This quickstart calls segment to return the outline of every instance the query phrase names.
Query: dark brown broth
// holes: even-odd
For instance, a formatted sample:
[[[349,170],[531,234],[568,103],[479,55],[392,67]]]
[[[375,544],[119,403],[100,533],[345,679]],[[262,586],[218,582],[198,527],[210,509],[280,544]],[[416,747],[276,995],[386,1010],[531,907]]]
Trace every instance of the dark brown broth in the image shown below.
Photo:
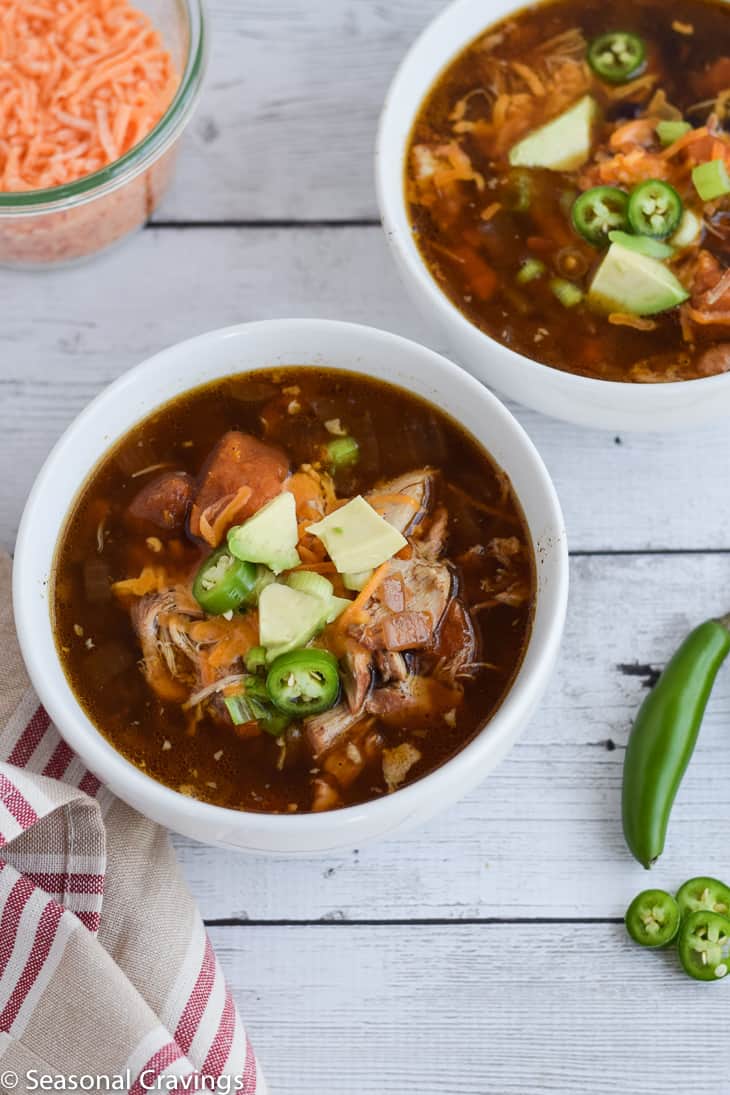
[[[514,279],[523,261],[531,256],[527,238],[546,235],[546,224],[561,222],[572,235],[560,198],[575,189],[575,174],[530,169],[533,191],[531,211],[522,214],[504,209],[486,223],[480,215],[492,198],[499,199],[510,169],[506,162],[493,162],[468,135],[463,143],[476,169],[488,180],[497,179],[500,186],[465,203],[458,218],[446,228],[439,227],[428,208],[410,201],[410,216],[418,245],[435,279],[454,304],[474,324],[505,345],[537,361],[567,371],[609,380],[641,380],[640,363],[650,360],[658,365],[653,379],[691,379],[703,373],[694,366],[701,350],[714,344],[708,340],[698,349],[683,342],[678,309],[654,318],[657,326],[650,333],[612,324],[582,306],[568,310],[554,296],[544,278],[521,290]],[[649,45],[651,63],[659,68],[657,87],[665,90],[669,101],[683,111],[699,101],[693,81],[711,62],[730,53],[730,5],[716,0],[635,0],[556,0],[527,7],[505,20],[518,28],[498,55],[519,60],[526,49],[577,26],[589,40],[607,31],[618,29],[639,33]],[[446,68],[428,95],[415,122],[410,145],[454,138],[449,116],[456,102],[482,83],[479,44],[504,23],[490,27]],[[498,276],[499,287],[490,300],[479,300],[469,279],[445,253],[465,238],[471,241]],[[589,265],[584,284],[588,283],[603,254],[573,235],[565,242],[581,250]],[[608,97],[606,86],[594,78],[590,91],[609,118],[616,118],[617,102]],[[729,250],[706,232],[703,246],[727,263]],[[673,22],[693,26],[693,34],[685,36],[673,29]],[[411,158],[409,153],[406,189],[411,179]]]
[[[533,593],[520,608],[499,605],[473,616],[481,638],[481,658],[497,667],[479,673],[467,686],[454,728],[440,720],[417,741],[424,757],[408,778],[418,778],[442,764],[472,738],[499,706],[522,660],[531,625],[535,585],[534,565],[529,534],[518,502],[482,448],[452,420],[430,404],[398,388],[348,373],[308,368],[289,368],[236,377],[202,387],[172,402],[133,429],[96,468],[85,485],[59,541],[53,595],[55,635],[62,662],[74,692],[95,725],[125,757],[163,783],[224,807],[263,811],[308,810],[311,755],[304,750],[295,765],[277,772],[278,745],[267,735],[244,741],[206,717],[189,737],[183,714],[175,705],[161,705],[139,670],[140,650],[126,611],[107,590],[110,582],[139,574],[143,565],[157,565],[163,559],[125,525],[124,512],[146,478],[133,474],[151,465],[167,463],[196,475],[211,449],[228,428],[263,436],[261,413],[266,406],[269,425],[266,440],[281,443],[295,467],[310,460],[328,435],[322,423],[338,417],[359,441],[362,455],[356,470],[337,479],[338,496],[367,491],[376,481],[428,464],[442,470],[441,492],[450,509],[448,555],[453,559],[469,548],[502,536],[518,536],[527,547],[521,575]],[[494,573],[494,559],[486,559],[461,574],[466,601],[472,605],[485,599],[479,580]],[[346,803],[362,802],[385,792],[382,772],[369,770],[344,795]],[[505,516],[491,515],[459,500],[447,481]],[[178,549],[193,568],[205,554],[198,544],[187,539]],[[301,389],[302,413],[288,414],[291,397],[281,391],[295,384]],[[398,744],[413,727],[381,728],[389,744]]]

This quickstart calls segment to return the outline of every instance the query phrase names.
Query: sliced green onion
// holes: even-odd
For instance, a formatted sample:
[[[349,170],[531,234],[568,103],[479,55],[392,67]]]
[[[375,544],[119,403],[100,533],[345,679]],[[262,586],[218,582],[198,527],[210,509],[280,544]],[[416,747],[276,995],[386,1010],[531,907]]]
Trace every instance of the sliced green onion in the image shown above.
[[[730,193],[730,177],[724,160],[717,159],[696,166],[692,172],[692,180],[699,196],[704,201],[711,201]]]
[[[313,571],[302,570],[290,573],[286,582],[288,586],[300,592],[320,599],[329,603],[335,592],[332,583],[325,577]]]
[[[583,299],[584,294],[577,286],[565,279],[556,277],[551,279],[549,284],[552,291],[561,304],[567,308],[572,308],[579,304]]]
[[[646,236],[637,236],[619,231],[608,232],[608,238],[612,243],[616,243],[628,250],[660,260],[667,259],[673,256],[675,252],[674,248],[665,242]]]
[[[234,696],[224,697],[224,703],[234,725],[241,725],[258,720],[266,717],[267,713],[266,709],[260,701],[247,695],[236,695]]]
[[[662,120],[656,126],[656,131],[662,145],[668,147],[687,133],[692,127],[689,122],[678,120],[673,121],[667,120]]]
[[[364,571],[344,573],[342,576],[343,583],[347,589],[358,592],[362,590],[369,580],[373,573],[373,569]]]
[[[250,673],[255,673],[259,669],[265,668],[266,664],[266,652],[264,647],[260,646],[255,646],[246,655],[244,660],[246,668]]]
[[[286,730],[291,720],[286,714],[272,709],[268,702],[264,702],[256,695],[252,694],[253,690],[268,701],[268,694],[264,681],[253,678],[246,678],[246,694],[224,697],[224,703],[233,724],[237,726],[256,721],[260,729],[273,736],[279,736]]]
[[[670,238],[669,243],[676,248],[685,248],[694,244],[701,239],[704,228],[703,222],[701,217],[691,210],[685,209],[677,231]]]
[[[348,436],[331,440],[325,446],[327,461],[335,470],[351,466],[357,462],[359,458],[359,446],[357,441],[353,438]]]
[[[541,277],[546,271],[545,263],[538,259],[534,258],[528,258],[522,264],[516,276],[516,281],[520,284],[526,284]]]
[[[525,212],[529,210],[532,199],[532,184],[529,172],[524,170],[514,170],[509,173],[505,192],[502,203],[510,212]]]

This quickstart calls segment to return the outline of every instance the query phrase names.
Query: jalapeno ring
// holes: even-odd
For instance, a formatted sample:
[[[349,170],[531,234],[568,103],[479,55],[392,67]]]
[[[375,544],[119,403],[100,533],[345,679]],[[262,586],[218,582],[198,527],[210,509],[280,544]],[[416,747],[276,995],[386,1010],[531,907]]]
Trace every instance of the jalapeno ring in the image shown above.
[[[625,915],[625,926],[630,937],[640,945],[651,948],[663,947],[670,943],[678,934],[680,923],[680,911],[678,903],[672,895],[662,890],[646,890],[637,895],[631,903]]]
[[[704,910],[698,910],[683,920],[679,937],[679,957],[685,972],[694,979],[704,981],[713,981],[723,979],[730,971],[730,919],[719,914]]]
[[[255,565],[236,559],[229,551],[227,545],[224,544],[203,561],[196,575],[193,585],[193,595],[203,610],[210,615],[219,615],[236,609],[243,603],[251,598],[255,591],[257,583],[257,569]]]
[[[608,232],[628,229],[627,209],[629,198],[626,192],[616,187],[608,186],[598,186],[590,189],[581,194],[574,202],[571,211],[571,219],[574,228],[585,240],[595,246],[608,246]]]
[[[630,32],[614,31],[599,36],[590,43],[588,50],[588,63],[599,78],[611,83],[619,84],[627,82],[640,74],[643,69],[646,58],[646,48],[642,38]]]
[[[636,186],[629,196],[627,210],[628,220],[631,227],[637,234],[659,239],[667,238],[676,230],[682,217],[684,207],[681,197],[671,185],[659,179],[651,179]]]
[[[328,651],[312,648],[304,648],[280,655],[271,665],[266,680],[266,687],[269,697],[276,708],[287,715],[305,717],[322,712],[332,707],[338,701],[340,690],[340,680],[337,660]]]

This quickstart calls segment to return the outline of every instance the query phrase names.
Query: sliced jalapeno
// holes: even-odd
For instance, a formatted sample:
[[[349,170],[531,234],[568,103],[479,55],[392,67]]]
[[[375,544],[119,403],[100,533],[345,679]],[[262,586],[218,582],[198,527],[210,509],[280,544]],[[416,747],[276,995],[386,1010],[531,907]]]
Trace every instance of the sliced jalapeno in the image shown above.
[[[571,212],[571,220],[576,231],[586,240],[595,246],[608,246],[608,232],[628,229],[628,195],[617,187],[599,186],[585,191],[574,201]]]
[[[215,616],[236,609],[255,594],[257,578],[257,569],[255,565],[235,559],[225,543],[205,559],[198,571],[193,584],[193,595],[205,612]]]
[[[712,981],[724,978],[730,971],[730,919],[720,914],[705,910],[697,910],[683,920],[679,937],[679,956],[685,972],[692,978],[703,981]]]
[[[311,648],[305,648],[280,655],[273,661],[266,680],[266,688],[271,701],[278,710],[288,715],[304,717],[327,710],[338,701],[340,690],[340,679],[337,661],[328,651]]]
[[[696,911],[710,911],[730,918],[730,888],[719,880],[709,877],[696,877],[685,882],[678,891],[676,900],[683,918]]]
[[[643,69],[646,58],[646,48],[642,38],[630,32],[614,31],[599,36],[590,43],[588,50],[588,61],[595,74],[607,82],[618,84],[625,83],[639,75]]]
[[[628,220],[633,231],[641,235],[661,239],[671,235],[678,226],[683,214],[683,201],[673,186],[661,180],[653,179],[637,185],[628,198]]]
[[[674,897],[664,890],[645,890],[634,898],[625,915],[625,923],[627,931],[631,938],[640,945],[651,948],[667,946],[675,937],[679,929],[680,921],[680,912],[678,904]]]

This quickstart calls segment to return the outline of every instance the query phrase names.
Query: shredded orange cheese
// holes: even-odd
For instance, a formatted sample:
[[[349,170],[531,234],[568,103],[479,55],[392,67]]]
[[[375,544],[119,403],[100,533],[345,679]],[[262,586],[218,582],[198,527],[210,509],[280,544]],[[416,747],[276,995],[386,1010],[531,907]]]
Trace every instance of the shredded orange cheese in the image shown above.
[[[0,191],[43,189],[72,182],[117,160],[153,129],[174,97],[178,82],[172,61],[149,17],[122,0],[35,0],[31,3],[0,0]]]

